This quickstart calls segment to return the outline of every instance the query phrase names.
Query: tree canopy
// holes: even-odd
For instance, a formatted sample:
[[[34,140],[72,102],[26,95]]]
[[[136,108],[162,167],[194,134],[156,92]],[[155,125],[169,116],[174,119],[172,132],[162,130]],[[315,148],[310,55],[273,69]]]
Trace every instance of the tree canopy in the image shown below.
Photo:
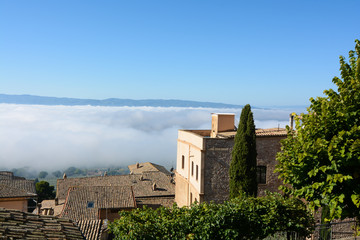
[[[44,171],[41,171],[38,175],[39,178],[46,178],[48,176],[48,172]]]
[[[52,175],[56,177],[56,178],[60,178],[62,176],[62,172],[58,170],[53,172],[52,171]]]
[[[38,202],[41,202],[42,200],[53,199],[55,198],[55,195],[54,186],[50,186],[48,182],[46,181],[41,181],[36,183],[36,191],[38,195]]]
[[[194,204],[190,208],[186,207],[179,208],[175,205],[169,208],[161,207],[155,210],[150,208],[137,209],[130,211],[119,211],[120,218],[109,225],[110,231],[114,234],[116,239],[211,239],[261,239],[279,232],[295,232],[302,236],[306,236],[310,234],[313,226],[313,217],[307,210],[305,205],[301,201],[294,198],[285,198],[278,194],[271,194],[265,197],[257,198],[243,196],[221,204],[208,203]]]
[[[249,103],[243,107],[241,114],[239,125],[235,136],[234,145],[232,153],[232,160],[230,164],[230,168],[229,172],[230,176],[230,198],[238,197],[240,193],[244,193],[253,196],[257,196],[256,162],[256,158],[257,154],[256,149],[256,144],[255,127],[253,118],[253,114]]]
[[[349,51],[349,62],[346,62],[344,57],[340,55],[340,66],[341,78],[336,77],[332,80],[338,90],[329,89],[324,91],[325,97],[310,98],[311,103],[307,114],[295,115],[296,125],[294,130],[288,129],[288,137],[282,141],[282,151],[276,156],[279,163],[276,170],[285,184],[291,184],[283,188],[286,192],[307,200],[313,208],[329,207],[328,221],[336,218],[355,217],[359,219],[360,195],[360,57],[360,42],[356,40],[355,51]]]

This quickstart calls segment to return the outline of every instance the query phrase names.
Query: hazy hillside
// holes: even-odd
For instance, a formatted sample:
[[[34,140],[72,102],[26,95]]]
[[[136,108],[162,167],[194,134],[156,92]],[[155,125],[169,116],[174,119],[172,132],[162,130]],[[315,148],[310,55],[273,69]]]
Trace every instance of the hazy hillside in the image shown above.
[[[102,100],[88,99],[66,98],[48,97],[28,95],[16,95],[0,94],[0,103],[21,104],[46,105],[58,105],[73,106],[80,105],[103,106],[140,106],[163,107],[193,107],[216,108],[242,108],[242,105],[224,104],[222,103],[204,102],[181,100],[148,99],[142,100],[125,99],[111,98]]]

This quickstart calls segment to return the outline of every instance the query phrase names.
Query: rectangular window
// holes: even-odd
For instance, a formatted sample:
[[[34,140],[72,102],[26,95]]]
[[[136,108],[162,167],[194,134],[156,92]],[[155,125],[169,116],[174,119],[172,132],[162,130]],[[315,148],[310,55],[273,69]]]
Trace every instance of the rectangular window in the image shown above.
[[[192,160],[191,172],[191,176],[195,175],[194,174],[194,162]]]
[[[185,158],[183,154],[182,156],[182,169],[184,169],[185,162]]]
[[[192,204],[192,193],[190,191],[190,204]]]
[[[198,165],[196,165],[196,180],[198,180]]]
[[[267,170],[266,166],[257,166],[257,183],[260,184],[266,184],[266,170]]]
[[[87,204],[87,208],[94,208],[94,202],[92,201],[88,201]]]

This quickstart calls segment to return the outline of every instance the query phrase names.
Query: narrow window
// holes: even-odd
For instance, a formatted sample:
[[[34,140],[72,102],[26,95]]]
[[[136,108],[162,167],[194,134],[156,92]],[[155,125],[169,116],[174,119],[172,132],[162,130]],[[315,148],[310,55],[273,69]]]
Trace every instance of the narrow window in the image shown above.
[[[257,182],[260,184],[266,184],[266,168],[267,170],[266,166],[257,166]]]
[[[198,180],[198,165],[196,165],[196,180]]]
[[[194,162],[192,161],[191,174],[193,177],[194,173]]]
[[[94,202],[92,201],[88,201],[87,204],[87,208],[94,208]]]
[[[183,154],[182,156],[182,169],[184,169],[185,162],[185,158]]]
[[[198,202],[196,197],[194,201],[196,204]]]
[[[190,204],[192,204],[192,193],[190,191]]]

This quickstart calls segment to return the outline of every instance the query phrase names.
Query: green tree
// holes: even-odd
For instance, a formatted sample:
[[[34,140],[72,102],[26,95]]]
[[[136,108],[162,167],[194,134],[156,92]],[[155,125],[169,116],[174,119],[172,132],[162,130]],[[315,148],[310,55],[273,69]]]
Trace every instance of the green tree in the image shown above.
[[[41,202],[42,200],[53,199],[55,198],[55,195],[54,186],[50,186],[48,182],[46,181],[39,181],[41,182],[37,182],[35,186],[36,186],[36,190],[38,197],[38,202]]]
[[[243,107],[241,114],[239,125],[235,136],[234,145],[232,153],[232,160],[230,164],[230,168],[229,172],[230,176],[230,198],[234,198],[238,196],[241,192],[253,196],[257,195],[256,163],[257,152],[256,151],[256,144],[255,127],[253,118],[253,114],[249,103]]]
[[[41,171],[38,175],[38,178],[47,178],[45,177],[49,174],[45,171]]]
[[[150,208],[137,209],[130,211],[119,211],[120,218],[109,225],[110,231],[115,235],[115,239],[201,239],[205,240],[209,239],[261,239],[279,232],[296,232],[302,236],[306,236],[310,234],[313,226],[313,218],[310,212],[307,211],[306,207],[301,201],[294,198],[285,198],[278,194],[269,194],[268,196],[256,198],[243,196],[239,198],[236,198],[222,204],[207,203],[193,204],[191,208],[185,207],[180,208],[175,205],[169,208],[161,207],[155,210]]]
[[[61,171],[58,170],[53,172],[52,171],[52,175],[56,177],[56,178],[60,178],[62,175]]]
[[[354,217],[360,218],[360,112],[360,42],[356,40],[355,51],[349,51],[349,63],[346,62],[344,57],[340,55],[340,65],[341,79],[335,76],[332,81],[337,86],[337,90],[330,89],[324,91],[325,97],[310,98],[311,103],[307,113],[296,117],[296,126],[294,130],[288,129],[288,137],[282,141],[282,150],[277,157],[278,162],[277,171],[285,184],[289,184],[293,187],[283,187],[285,192],[307,200],[314,209],[321,207],[328,208],[328,214],[327,221],[337,218]]]
[[[68,168],[63,172],[66,173],[67,176],[82,175],[84,174],[84,171],[78,168],[74,167],[70,167]]]

